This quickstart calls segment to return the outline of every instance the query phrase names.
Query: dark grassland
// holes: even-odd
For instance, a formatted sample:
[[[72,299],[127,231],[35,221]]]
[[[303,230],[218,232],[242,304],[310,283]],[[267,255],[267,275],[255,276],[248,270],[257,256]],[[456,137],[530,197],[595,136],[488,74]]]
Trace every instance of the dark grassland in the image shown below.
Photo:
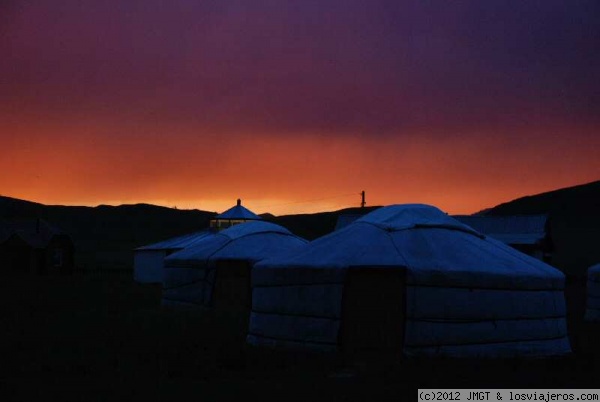
[[[200,401],[245,399],[290,400],[417,400],[417,388],[515,388],[547,387],[554,388],[599,388],[597,362],[599,328],[581,321],[584,293],[580,283],[571,283],[568,295],[574,313],[570,324],[577,353],[572,357],[529,361],[504,361],[406,360],[393,363],[377,363],[362,359],[352,362],[339,356],[313,356],[279,353],[246,347],[240,328],[243,319],[236,313],[216,313],[208,311],[177,311],[160,308],[160,287],[133,283],[130,274],[112,274],[103,275],[79,274],[68,276],[14,276],[3,279],[1,310],[2,351],[0,400],[104,401],[110,399],[171,400],[190,397]]]

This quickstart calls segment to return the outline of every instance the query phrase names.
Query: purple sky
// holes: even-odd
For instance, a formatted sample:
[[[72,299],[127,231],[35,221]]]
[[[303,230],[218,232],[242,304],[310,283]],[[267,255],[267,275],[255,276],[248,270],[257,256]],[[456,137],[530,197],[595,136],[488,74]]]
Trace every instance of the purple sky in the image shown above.
[[[399,157],[414,160],[431,158],[426,149],[440,147],[440,140],[457,139],[456,147],[467,141],[482,152],[482,159],[498,166],[489,172],[514,175],[500,161],[515,148],[527,147],[533,154],[542,149],[550,169],[536,163],[527,182],[508,182],[505,197],[599,178],[600,166],[591,152],[600,150],[600,1],[494,1],[278,1],[99,1],[63,0],[59,1],[1,1],[0,10],[0,138],[5,144],[3,169],[30,157],[68,176],[63,166],[35,146],[58,141],[66,154],[77,152],[88,155],[77,162],[88,172],[70,185],[115,173],[96,159],[109,153],[134,154],[135,166],[125,156],[117,162],[122,171],[132,172],[151,159],[165,166],[192,149],[205,156],[212,149],[234,150],[242,142],[252,150],[254,139],[265,156],[283,141],[302,141],[302,152],[322,155],[323,141],[335,141],[328,153],[333,154],[350,138],[364,153],[374,186],[384,192],[395,180],[390,172],[379,180],[374,175],[383,168],[375,150],[384,143],[397,149]],[[69,186],[62,199],[44,187],[17,185],[32,178],[25,171],[16,178],[0,180],[1,193],[52,202],[89,203],[106,200],[166,200],[164,195],[153,194],[150,186],[144,193],[94,194]],[[285,199],[302,198],[304,193],[283,189],[280,194],[273,189],[268,198]],[[540,188],[529,187],[536,175],[546,175]],[[434,186],[451,179],[441,174],[431,176]],[[420,144],[413,155],[402,154],[414,141]],[[212,198],[233,198],[235,193],[222,190]],[[216,173],[198,184],[208,186],[220,178]],[[198,194],[181,194],[176,199],[197,199]],[[177,166],[197,173],[201,165]],[[139,180],[139,174],[123,175],[122,180]],[[456,152],[452,144],[443,143],[449,153]],[[296,174],[293,165],[281,176]],[[269,165],[255,175],[268,175]],[[566,142],[572,147],[561,157]],[[562,173],[566,169],[574,170],[570,177]],[[552,183],[552,170],[559,179]],[[320,186],[332,186],[326,179]],[[383,198],[384,203],[398,198]]]

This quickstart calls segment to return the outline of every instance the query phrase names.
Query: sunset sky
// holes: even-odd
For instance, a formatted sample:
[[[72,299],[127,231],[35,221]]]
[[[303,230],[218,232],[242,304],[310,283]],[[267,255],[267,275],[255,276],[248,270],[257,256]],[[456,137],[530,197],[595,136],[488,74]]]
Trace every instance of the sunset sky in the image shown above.
[[[297,213],[359,206],[361,189],[366,191],[368,205],[416,202],[432,204],[450,213],[471,213],[518,197],[600,179],[600,2],[596,0],[462,0],[358,0],[244,0],[170,1],[0,0],[0,194],[48,204],[82,205],[147,203],[222,212],[239,198],[254,212]]]

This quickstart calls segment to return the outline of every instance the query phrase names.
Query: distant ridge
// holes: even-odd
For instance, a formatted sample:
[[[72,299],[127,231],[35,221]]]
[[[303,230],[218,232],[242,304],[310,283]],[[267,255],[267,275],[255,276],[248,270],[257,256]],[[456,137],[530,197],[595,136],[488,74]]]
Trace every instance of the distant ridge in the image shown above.
[[[0,195],[0,218],[42,218],[62,229],[72,237],[76,248],[76,264],[85,269],[131,269],[133,260],[132,250],[138,247],[194,232],[208,227],[209,221],[216,213],[207,211],[178,209],[142,203],[136,204],[86,206],[47,205]],[[369,212],[380,207],[375,206],[362,208],[349,208],[327,212],[278,216],[268,213],[260,214],[263,219],[282,225],[294,233],[309,240],[322,236],[333,231],[339,215],[348,213]]]
[[[197,210],[182,210],[148,204],[128,204],[116,206],[100,205],[95,207],[79,206],[46,205],[4,196],[0,196],[0,219],[27,218],[42,218],[61,229],[70,235],[75,245],[75,254],[76,265],[85,269],[130,269],[133,261],[132,250],[134,248],[184,234],[200,230],[208,226],[209,221],[216,213]]]
[[[42,218],[70,234],[76,246],[76,264],[86,269],[131,269],[133,258],[132,250],[138,247],[207,228],[210,219],[217,213],[198,210],[184,210],[141,203],[115,206],[101,205],[95,207],[47,205],[0,195],[0,218]],[[553,265],[575,276],[582,276],[589,266],[600,261],[600,248],[597,243],[600,238],[600,180],[589,183],[519,198],[481,211],[474,215],[515,215],[548,214],[552,234],[556,247]],[[372,212],[380,206],[358,207],[318,213],[276,216],[269,213],[260,214],[263,219],[282,225],[295,234],[310,240],[315,239],[333,231],[340,215]]]
[[[533,195],[522,197],[496,206],[480,212],[486,215],[506,215],[529,214],[548,214],[556,212],[560,210],[576,210],[585,211],[600,210],[600,180],[592,182]]]

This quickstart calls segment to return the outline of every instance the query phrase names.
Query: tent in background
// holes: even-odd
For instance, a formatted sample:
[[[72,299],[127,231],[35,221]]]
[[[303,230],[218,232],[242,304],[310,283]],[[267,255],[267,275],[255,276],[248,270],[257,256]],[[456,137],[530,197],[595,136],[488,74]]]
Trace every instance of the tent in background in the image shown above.
[[[215,232],[217,232],[238,224],[250,221],[262,220],[262,218],[258,215],[241,205],[241,199],[237,199],[237,202],[235,206],[216,216],[210,221],[210,229]]]
[[[585,317],[585,321],[600,321],[600,264],[596,264],[588,269],[587,284],[587,299]]]
[[[249,221],[257,220],[261,220],[262,218],[241,205],[241,200],[238,199],[236,205],[211,219],[210,224],[210,229],[180,236],[157,243],[141,247],[134,250],[134,281],[142,283],[163,283],[164,258],[173,253],[195,245],[203,238],[227,228]]]
[[[409,356],[489,357],[546,356],[570,353],[565,316],[564,275],[554,268],[479,233],[432,206],[412,204],[384,207],[372,212],[339,230],[316,240],[291,253],[257,263],[252,271],[253,300],[248,339],[249,344],[326,350],[371,349],[397,349]]]
[[[545,262],[549,262],[554,248],[552,240],[548,231],[548,216],[545,214],[537,215],[515,215],[501,216],[457,215],[453,217],[462,223],[469,226],[482,233],[506,244],[526,254]]]
[[[217,233],[194,246],[173,254],[165,259],[165,272],[162,304],[168,306],[186,305],[191,306],[211,306],[227,305],[248,309],[250,305],[250,270],[254,263],[268,257],[277,255],[304,245],[306,241],[294,235],[286,229],[273,223],[255,221],[237,225]]]
[[[160,242],[138,248],[134,250],[134,281],[141,283],[162,283],[163,279],[163,266],[165,257],[175,252],[194,245],[211,234],[207,229],[202,231],[196,232],[173,238]]]

